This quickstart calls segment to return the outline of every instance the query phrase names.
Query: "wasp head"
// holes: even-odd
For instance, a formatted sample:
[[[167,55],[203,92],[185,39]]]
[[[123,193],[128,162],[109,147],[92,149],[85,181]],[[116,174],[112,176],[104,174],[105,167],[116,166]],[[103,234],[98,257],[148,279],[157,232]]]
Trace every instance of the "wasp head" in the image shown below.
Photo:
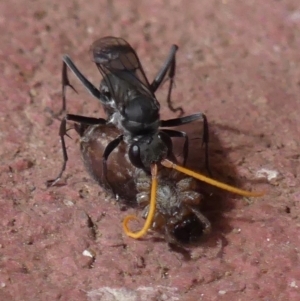
[[[170,137],[164,132],[161,131],[153,135],[145,135],[141,136],[135,141],[130,145],[129,152],[129,158],[131,162],[135,167],[140,168],[149,173],[150,171],[150,167],[152,163],[158,163],[162,160],[171,156],[172,154],[172,141]]]

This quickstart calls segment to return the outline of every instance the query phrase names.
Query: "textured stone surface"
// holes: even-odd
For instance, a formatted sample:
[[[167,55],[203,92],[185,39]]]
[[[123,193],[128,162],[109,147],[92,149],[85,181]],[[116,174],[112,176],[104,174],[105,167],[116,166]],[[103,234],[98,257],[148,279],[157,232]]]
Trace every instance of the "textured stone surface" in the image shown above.
[[[299,227],[299,147],[300,125],[299,118],[300,66],[300,8],[297,0],[269,1],[185,1],[115,1],[35,1],[13,0],[0,2],[0,100],[1,104],[0,117],[1,138],[0,153],[0,217],[1,225],[0,248],[0,300],[7,300],[207,300],[299,300],[300,287],[299,250],[300,246]],[[66,185],[46,189],[45,181],[57,175],[61,162],[61,153],[58,135],[59,121],[53,120],[46,110],[47,106],[58,111],[61,103],[61,54],[68,53],[80,68],[95,84],[100,78],[87,50],[94,40],[105,35],[121,36],[128,40],[138,52],[149,78],[153,78],[167,54],[172,43],[178,44],[176,87],[173,96],[174,102],[183,105],[187,114],[203,110],[210,120],[212,140],[212,168],[216,177],[230,183],[257,190],[265,189],[267,193],[263,198],[247,200],[218,191],[213,192],[219,197],[219,202],[206,205],[207,215],[212,220],[213,232],[209,240],[191,251],[188,259],[183,254],[172,251],[164,241],[154,241],[150,235],[141,241],[134,241],[123,234],[120,221],[128,213],[122,212],[88,176],[80,159],[77,136],[72,131],[73,140],[67,139],[70,160],[63,181]],[[87,94],[74,77],[70,77],[80,94],[68,91],[68,112],[90,116],[102,116],[97,101]],[[164,118],[173,117],[164,104],[166,85],[158,94]],[[196,145],[191,158],[199,152]],[[190,130],[192,136],[197,129],[193,126]]]

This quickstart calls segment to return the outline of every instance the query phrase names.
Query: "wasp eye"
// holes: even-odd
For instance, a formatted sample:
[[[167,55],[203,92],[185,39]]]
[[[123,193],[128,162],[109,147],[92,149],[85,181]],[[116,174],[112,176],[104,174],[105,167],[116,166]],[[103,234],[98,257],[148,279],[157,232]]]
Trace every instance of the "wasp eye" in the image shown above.
[[[129,158],[131,162],[135,167],[140,168],[144,168],[144,164],[142,162],[140,154],[140,147],[138,145],[134,144],[133,143],[130,147],[128,154],[129,154]]]

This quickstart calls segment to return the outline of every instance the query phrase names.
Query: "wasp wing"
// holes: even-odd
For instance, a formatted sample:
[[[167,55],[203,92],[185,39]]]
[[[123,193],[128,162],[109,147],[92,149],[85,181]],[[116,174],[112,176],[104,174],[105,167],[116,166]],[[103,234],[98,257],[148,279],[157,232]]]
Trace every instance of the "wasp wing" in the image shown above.
[[[130,87],[134,90],[151,97],[155,97],[153,93],[137,55],[135,51],[123,38],[109,37],[100,38],[92,44],[91,49],[94,61],[107,84],[111,94],[118,101],[118,94],[123,94],[117,92],[113,84],[113,75],[126,83],[126,87]]]

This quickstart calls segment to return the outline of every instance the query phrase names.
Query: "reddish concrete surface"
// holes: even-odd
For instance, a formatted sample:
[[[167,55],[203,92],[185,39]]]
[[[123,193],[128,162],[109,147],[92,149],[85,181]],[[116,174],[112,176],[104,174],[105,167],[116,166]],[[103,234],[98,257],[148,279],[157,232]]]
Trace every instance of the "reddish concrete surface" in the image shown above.
[[[0,300],[205,300],[299,300],[300,292],[299,180],[300,90],[300,6],[297,0],[267,1],[251,0],[247,1],[219,0],[187,1],[82,1],[35,1],[13,0],[0,2],[0,97],[1,105],[0,118],[1,134],[0,157],[0,215],[1,225],[0,248]],[[217,178],[244,187],[268,192],[261,198],[247,200],[219,191],[220,202],[208,205],[207,215],[212,222],[213,231],[208,241],[191,250],[189,258],[171,250],[165,242],[152,240],[150,235],[139,241],[126,237],[122,231],[121,220],[127,213],[121,211],[89,177],[81,162],[76,134],[72,133],[73,140],[67,139],[70,160],[64,178],[65,185],[46,189],[45,181],[57,175],[61,162],[61,150],[57,133],[59,125],[46,111],[47,106],[56,111],[60,109],[61,75],[61,54],[68,53],[87,76],[96,84],[100,77],[87,51],[94,40],[107,35],[122,36],[130,42],[137,51],[150,78],[154,77],[173,42],[180,46],[177,58],[176,88],[173,95],[174,102],[183,105],[187,113],[202,111],[206,113],[211,123],[213,172]],[[68,93],[68,112],[90,116],[101,116],[98,103],[71,77],[80,94]],[[174,117],[164,105],[165,87],[158,97],[162,104],[163,118]],[[92,257],[82,255],[87,249]]]

